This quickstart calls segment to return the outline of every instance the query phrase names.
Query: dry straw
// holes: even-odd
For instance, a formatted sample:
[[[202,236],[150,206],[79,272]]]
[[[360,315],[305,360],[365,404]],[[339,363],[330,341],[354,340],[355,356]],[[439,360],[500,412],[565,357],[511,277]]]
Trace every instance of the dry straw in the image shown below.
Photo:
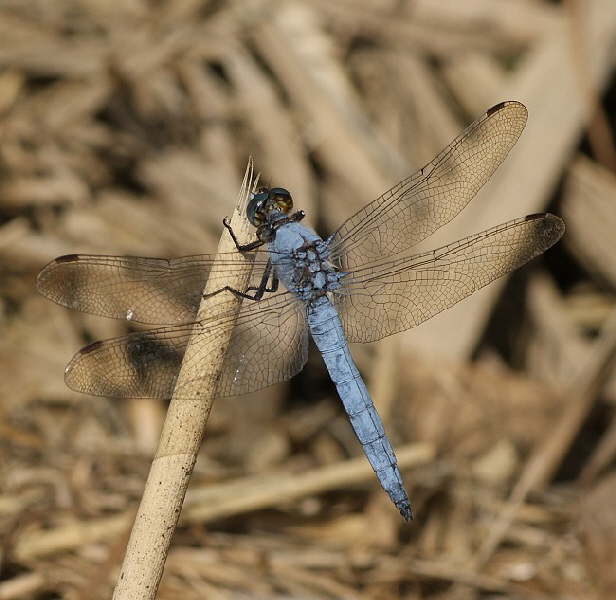
[[[199,334],[192,335],[175,388],[182,389],[182,398],[172,397],[157,452],[151,467],[140,506],[137,514],[113,597],[117,600],[155,598],[173,533],[177,524],[186,492],[216,392],[217,378],[233,332],[233,319],[228,319],[229,327],[207,348],[203,348]],[[231,225],[240,240],[246,240],[252,230],[245,216],[250,192],[254,191],[258,177],[254,177],[252,161],[249,160]],[[227,314],[239,311],[242,301],[231,294],[220,294],[207,299],[207,312],[223,310]],[[251,272],[251,264],[238,252],[236,261],[246,263],[245,272],[237,269],[227,285],[237,289],[244,289]],[[225,230],[219,243],[217,254],[233,252],[236,246]],[[209,372],[194,373],[194,365],[201,365],[201,361],[190,360],[197,354],[211,357]],[[197,320],[205,316],[206,303],[201,305]],[[214,292],[206,285],[204,294]]]

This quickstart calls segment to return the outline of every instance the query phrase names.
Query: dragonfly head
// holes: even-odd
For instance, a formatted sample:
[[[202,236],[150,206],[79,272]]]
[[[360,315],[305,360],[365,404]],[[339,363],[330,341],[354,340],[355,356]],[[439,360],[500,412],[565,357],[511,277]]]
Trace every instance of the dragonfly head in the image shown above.
[[[262,225],[267,216],[274,211],[284,214],[288,214],[292,208],[293,204],[292,198],[290,192],[283,188],[260,188],[252,196],[247,208],[247,216],[251,224],[256,227]]]

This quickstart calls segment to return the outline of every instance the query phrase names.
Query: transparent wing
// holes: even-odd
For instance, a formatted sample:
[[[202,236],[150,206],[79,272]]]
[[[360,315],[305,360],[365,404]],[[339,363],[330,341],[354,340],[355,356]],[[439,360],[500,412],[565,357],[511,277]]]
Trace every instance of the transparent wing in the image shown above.
[[[473,123],[429,164],[363,208],[344,223],[332,237],[330,245],[333,260],[345,271],[398,253],[411,247],[454,218],[468,203],[489,179],[519,138],[527,120],[527,109],[519,102],[505,102],[495,106]]]
[[[235,326],[220,381],[217,397],[245,394],[290,378],[301,370],[307,359],[307,329],[305,315],[301,305],[284,291],[258,301],[244,301],[238,316],[228,313],[205,319],[192,325],[181,325],[138,332],[90,345],[80,351],[68,365],[65,375],[67,385],[77,391],[94,395],[118,397],[135,397],[170,398],[173,394],[187,344],[191,335],[196,336],[193,342],[201,350],[192,357],[188,367],[195,373],[203,372],[211,360],[208,348],[231,321]],[[174,395],[179,398],[191,398],[189,392],[177,389]],[[190,390],[197,383],[192,380]]]
[[[247,267],[238,264],[236,252],[225,255],[210,256],[206,255],[189,256],[170,260],[129,256],[69,255],[60,257],[46,265],[38,275],[37,284],[39,291],[46,297],[63,306],[96,315],[150,324],[174,324],[194,322],[199,306],[206,281],[214,276],[210,273],[215,265],[222,267],[216,280],[212,281],[214,289],[223,287],[231,273]],[[250,257],[254,264],[252,285],[257,285],[268,259],[266,253],[253,253]]]
[[[343,286],[335,298],[347,340],[351,342],[371,342],[415,326],[445,310],[497,278],[522,265],[554,244],[564,234],[564,222],[552,214],[538,214],[511,221],[430,252],[407,257],[355,270],[343,279]]]

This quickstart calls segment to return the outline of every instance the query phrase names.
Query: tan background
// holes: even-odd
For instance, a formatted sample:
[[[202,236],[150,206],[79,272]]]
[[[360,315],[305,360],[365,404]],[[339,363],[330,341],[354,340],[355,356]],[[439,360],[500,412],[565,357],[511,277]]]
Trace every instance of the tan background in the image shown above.
[[[170,257],[215,251],[223,219],[232,210],[249,154],[266,184],[288,187],[309,221],[326,235],[356,210],[425,163],[491,105],[510,98],[524,102],[530,111],[527,129],[502,168],[462,215],[428,241],[431,247],[525,214],[549,209],[564,216],[568,229],[563,243],[510,280],[498,283],[421,327],[372,346],[354,349],[401,462],[417,521],[404,525],[369,470],[316,354],[296,381],[251,396],[216,402],[158,598],[557,598],[611,598],[616,590],[613,572],[615,532],[611,367],[615,328],[613,315],[615,186],[612,135],[616,5],[608,0],[553,3],[500,0],[390,2],[373,0],[349,2],[22,0],[0,3],[0,533],[4,565],[0,575],[0,598],[109,598],[164,414],[163,402],[96,399],[71,392],[61,380],[65,363],[86,342],[122,334],[126,325],[65,310],[37,296],[34,280],[39,269],[57,255],[79,252]]]

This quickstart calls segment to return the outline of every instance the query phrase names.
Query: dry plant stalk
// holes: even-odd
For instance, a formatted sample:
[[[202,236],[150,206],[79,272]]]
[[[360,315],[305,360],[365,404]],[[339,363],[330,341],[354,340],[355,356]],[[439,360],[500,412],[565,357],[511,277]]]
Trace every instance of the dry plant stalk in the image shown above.
[[[173,533],[179,518],[184,498],[216,391],[217,379],[233,330],[232,320],[228,331],[217,340],[217,347],[201,348],[198,335],[192,336],[187,348],[176,387],[192,399],[172,397],[156,455],[153,461],[129,541],[113,598],[117,600],[155,599]],[[250,192],[254,191],[258,177],[254,177],[251,159],[246,170],[235,211],[230,224],[240,240],[246,239],[252,229],[245,215]],[[202,303],[196,320],[206,317],[205,312],[224,310],[226,314],[239,310],[242,302],[231,294],[219,294],[208,299],[207,305]],[[236,251],[238,263],[246,262],[245,272],[227,284],[238,289],[244,289],[251,272],[251,264],[237,251],[229,233],[225,231],[219,243],[218,254]],[[190,361],[193,355],[204,352],[211,357],[209,373],[192,373],[189,366],[201,361]],[[186,382],[197,382],[198,389],[191,389]],[[214,292],[206,285],[204,294]]]
[[[505,536],[518,511],[526,499],[531,490],[545,488],[580,428],[583,421],[587,416],[599,392],[612,372],[616,356],[616,310],[612,310],[581,371],[569,384],[568,394],[571,398],[545,438],[538,443],[517,480],[504,508],[494,520],[489,532],[474,558],[473,565],[477,571],[486,564]]]

